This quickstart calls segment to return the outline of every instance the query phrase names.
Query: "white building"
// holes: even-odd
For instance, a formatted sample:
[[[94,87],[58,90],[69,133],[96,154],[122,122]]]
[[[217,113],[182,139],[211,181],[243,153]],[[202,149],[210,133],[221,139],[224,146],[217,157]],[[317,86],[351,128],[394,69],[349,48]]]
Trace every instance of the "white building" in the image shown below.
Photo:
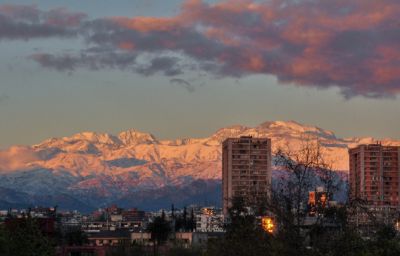
[[[224,216],[221,212],[217,212],[214,208],[202,208],[201,212],[200,214],[196,214],[196,232],[224,232]]]

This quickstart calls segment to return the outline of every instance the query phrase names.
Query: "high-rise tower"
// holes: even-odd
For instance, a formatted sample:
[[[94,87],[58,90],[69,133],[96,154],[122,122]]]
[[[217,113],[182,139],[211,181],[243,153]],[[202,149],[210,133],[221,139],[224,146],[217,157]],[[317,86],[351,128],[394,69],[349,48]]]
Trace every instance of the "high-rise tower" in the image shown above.
[[[400,207],[400,202],[399,198],[400,194],[400,146],[383,146],[379,144],[370,144],[368,145],[360,145],[357,147],[349,150],[350,172],[349,178],[350,190],[350,199],[360,199],[364,200],[372,207],[376,207],[383,206],[392,208],[396,208]]]
[[[226,214],[233,197],[241,197],[247,202],[257,202],[260,200],[266,199],[270,193],[271,179],[271,140],[267,138],[254,138],[250,136],[243,136],[239,138],[228,138],[223,142],[222,155],[222,169],[223,191],[223,208],[224,214]]]

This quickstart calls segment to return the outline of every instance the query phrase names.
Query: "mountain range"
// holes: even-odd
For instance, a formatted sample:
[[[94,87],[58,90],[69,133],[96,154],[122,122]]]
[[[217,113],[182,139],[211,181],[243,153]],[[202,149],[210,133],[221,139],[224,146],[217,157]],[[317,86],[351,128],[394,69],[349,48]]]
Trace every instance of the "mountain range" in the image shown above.
[[[13,146],[0,152],[0,208],[57,205],[62,209],[73,209],[88,211],[114,203],[124,207],[138,207],[146,210],[167,207],[172,203],[181,206],[193,203],[219,205],[221,200],[221,144],[226,138],[244,136],[267,137],[272,139],[273,151],[283,147],[287,147],[295,149],[300,147],[305,138],[319,141],[326,159],[332,163],[335,170],[348,172],[348,149],[359,144],[376,143],[376,139],[370,137],[337,138],[333,132],[313,126],[300,124],[293,121],[269,121],[254,127],[237,125],[220,129],[207,138],[191,138],[172,140],[159,140],[151,134],[132,129],[113,135],[105,133],[83,132],[67,137],[48,139],[38,144],[29,146]],[[400,140],[380,139],[380,143],[387,145],[400,145]]]

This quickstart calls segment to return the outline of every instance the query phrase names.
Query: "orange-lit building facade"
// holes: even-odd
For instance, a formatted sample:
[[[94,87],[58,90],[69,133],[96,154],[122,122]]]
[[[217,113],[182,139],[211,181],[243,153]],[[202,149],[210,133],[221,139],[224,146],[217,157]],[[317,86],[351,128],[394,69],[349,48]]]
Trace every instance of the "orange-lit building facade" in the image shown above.
[[[261,225],[264,231],[272,234],[273,233],[274,233],[276,229],[274,220],[273,218],[268,216],[265,216],[261,218]]]
[[[373,207],[378,207],[383,206],[393,208],[400,208],[400,203],[399,199],[400,193],[400,146],[383,146],[379,144],[370,144],[368,145],[361,145],[355,148],[349,150],[350,171],[349,175],[350,193],[350,199],[359,199],[366,200],[369,205]]]
[[[317,187],[315,191],[309,191],[309,197],[308,204],[309,212],[309,216],[315,216],[328,205],[329,196],[323,187]]]
[[[231,202],[231,199],[236,196],[244,198],[247,201],[252,201],[264,199],[269,195],[271,180],[271,140],[267,138],[255,138],[248,136],[244,136],[239,138],[228,138],[223,142],[222,155],[222,168],[223,190],[223,213],[226,215]]]

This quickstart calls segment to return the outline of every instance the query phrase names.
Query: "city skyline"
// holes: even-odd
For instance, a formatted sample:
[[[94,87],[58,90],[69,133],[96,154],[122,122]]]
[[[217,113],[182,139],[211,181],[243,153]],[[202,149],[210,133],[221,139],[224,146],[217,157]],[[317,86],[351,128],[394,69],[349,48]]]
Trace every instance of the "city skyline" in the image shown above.
[[[400,41],[400,0],[94,0],[0,0],[0,206],[0,255],[91,255],[95,256],[114,255],[270,256],[325,255],[335,256],[400,255]]]
[[[91,2],[73,1],[0,1],[0,13],[5,26],[0,37],[0,73],[3,79],[0,85],[0,116],[3,120],[0,125],[0,150],[16,144],[28,145],[38,143],[50,137],[62,137],[85,131],[116,133],[131,128],[149,132],[161,139],[208,136],[220,128],[236,124],[253,126],[268,120],[292,120],[334,131],[338,137],[371,136],[378,138],[400,138],[400,119],[396,118],[400,106],[397,64],[398,48],[397,24],[393,21],[400,4],[386,0],[378,3],[355,1],[347,6],[342,1],[316,2],[299,1],[296,8],[288,1],[170,1],[161,4],[155,1],[100,1],[94,6]],[[237,15],[238,26],[231,26],[229,15]],[[305,19],[301,18],[305,9],[315,11]],[[103,40],[88,37],[89,31]],[[147,43],[147,37],[154,39],[153,44]]]

